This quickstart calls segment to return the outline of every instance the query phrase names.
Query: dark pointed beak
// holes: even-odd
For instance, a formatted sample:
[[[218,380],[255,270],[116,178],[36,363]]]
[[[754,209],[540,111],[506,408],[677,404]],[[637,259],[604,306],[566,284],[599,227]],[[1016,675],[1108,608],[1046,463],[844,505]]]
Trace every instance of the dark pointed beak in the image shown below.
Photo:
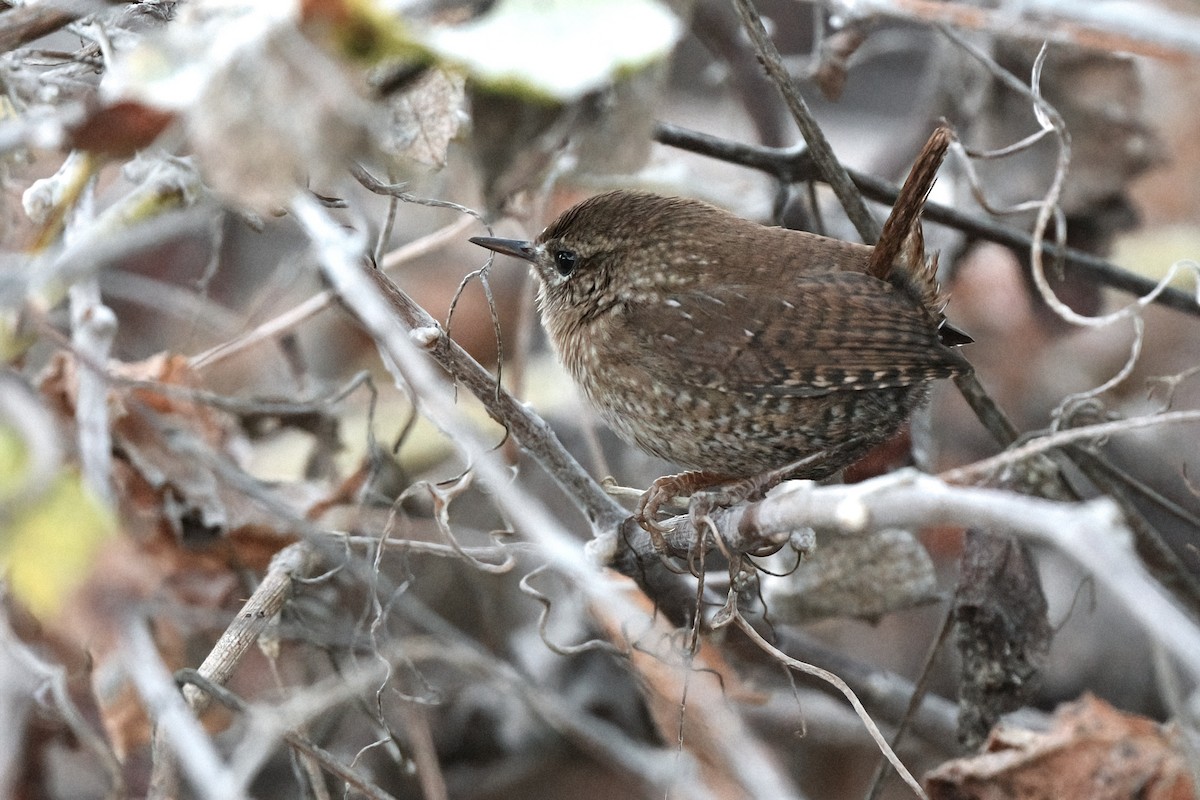
[[[475,244],[498,253],[522,259],[533,263],[536,258],[536,251],[534,243],[528,241],[491,237],[473,237],[469,241]]]

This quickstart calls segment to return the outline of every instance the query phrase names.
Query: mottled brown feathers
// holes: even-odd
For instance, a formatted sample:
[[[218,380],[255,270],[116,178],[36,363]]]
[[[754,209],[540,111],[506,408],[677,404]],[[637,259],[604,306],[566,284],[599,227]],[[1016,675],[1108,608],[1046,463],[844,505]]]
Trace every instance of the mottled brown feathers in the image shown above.
[[[689,468],[725,475],[750,476],[817,455],[799,475],[818,478],[844,467],[871,446],[891,436],[925,397],[930,383],[970,368],[942,331],[942,301],[919,239],[918,214],[948,143],[948,132],[938,132],[919,160],[888,225],[882,249],[757,224],[697,200],[621,191],[598,195],[568,210],[543,231],[534,245],[480,241],[531,261],[540,280],[539,307],[552,343],[585,394],[619,433],[650,452]]]

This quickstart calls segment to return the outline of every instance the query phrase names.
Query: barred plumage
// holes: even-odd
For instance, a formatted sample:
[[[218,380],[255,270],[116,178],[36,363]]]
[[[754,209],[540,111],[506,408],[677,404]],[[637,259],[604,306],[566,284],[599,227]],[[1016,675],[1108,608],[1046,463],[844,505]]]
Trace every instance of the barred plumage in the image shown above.
[[[836,471],[897,430],[926,395],[930,382],[970,369],[954,346],[970,339],[944,326],[943,299],[923,250],[917,217],[948,141],[949,132],[939,131],[926,147],[885,228],[888,239],[880,249],[750,222],[701,201],[626,191],[611,192],[586,200],[561,215],[533,243],[491,239],[472,240],[486,247],[530,261],[540,281],[539,304],[543,322],[560,357],[591,402],[624,438],[683,467],[726,476],[748,477],[817,455],[797,476],[819,478]]]

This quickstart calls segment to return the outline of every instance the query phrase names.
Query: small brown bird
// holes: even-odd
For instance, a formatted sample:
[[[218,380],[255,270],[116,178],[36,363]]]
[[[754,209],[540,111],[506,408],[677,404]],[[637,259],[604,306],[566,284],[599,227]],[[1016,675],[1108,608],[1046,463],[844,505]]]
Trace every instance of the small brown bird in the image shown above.
[[[970,369],[955,347],[971,340],[945,324],[933,264],[926,263],[917,219],[950,136],[942,128],[943,142],[927,145],[884,228],[879,248],[754,223],[700,201],[619,190],[593,197],[566,211],[533,242],[481,237],[471,242],[530,262],[540,283],[540,314],[559,357],[605,420],[626,440],[694,472],[660,479],[642,499],[637,521],[654,534],[657,507],[674,495],[773,473],[759,491],[785,477],[823,478],[846,466],[897,431],[928,392],[930,382]]]

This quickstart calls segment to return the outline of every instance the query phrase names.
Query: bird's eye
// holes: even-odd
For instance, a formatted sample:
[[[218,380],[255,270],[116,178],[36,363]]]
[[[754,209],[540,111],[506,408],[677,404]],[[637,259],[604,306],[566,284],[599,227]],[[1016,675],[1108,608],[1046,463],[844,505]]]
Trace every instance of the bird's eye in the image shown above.
[[[570,276],[576,270],[578,259],[577,255],[573,250],[557,250],[554,255],[555,265],[558,272],[564,277]]]

